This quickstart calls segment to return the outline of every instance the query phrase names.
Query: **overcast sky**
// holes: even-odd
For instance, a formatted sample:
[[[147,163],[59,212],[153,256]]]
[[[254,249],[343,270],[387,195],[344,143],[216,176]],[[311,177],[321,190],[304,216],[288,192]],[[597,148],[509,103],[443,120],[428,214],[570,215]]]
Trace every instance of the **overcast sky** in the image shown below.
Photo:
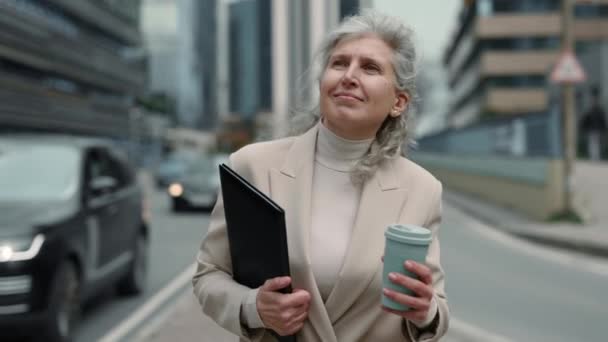
[[[419,53],[419,59],[423,61],[436,59],[440,59],[445,49],[447,42],[451,37],[455,27],[458,13],[462,5],[462,0],[373,0],[374,6],[378,11],[397,16],[403,18],[404,22],[414,29],[416,33],[416,40]]]

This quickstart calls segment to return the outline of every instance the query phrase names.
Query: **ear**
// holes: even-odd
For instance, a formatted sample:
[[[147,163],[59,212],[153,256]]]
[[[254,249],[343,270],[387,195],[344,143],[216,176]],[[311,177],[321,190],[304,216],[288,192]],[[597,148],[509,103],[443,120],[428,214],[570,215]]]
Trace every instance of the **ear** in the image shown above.
[[[396,92],[396,96],[392,107],[390,113],[391,116],[394,117],[401,115],[401,113],[405,111],[410,102],[411,97],[410,96],[406,91],[397,90]]]

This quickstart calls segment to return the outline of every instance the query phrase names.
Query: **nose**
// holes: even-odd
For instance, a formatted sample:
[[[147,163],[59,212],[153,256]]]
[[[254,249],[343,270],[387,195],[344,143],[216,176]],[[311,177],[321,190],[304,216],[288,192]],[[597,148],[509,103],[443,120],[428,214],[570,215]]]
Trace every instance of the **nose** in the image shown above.
[[[355,64],[356,63],[351,63],[347,69],[345,70],[343,75],[341,81],[344,86],[352,87],[357,85],[358,80],[357,75],[357,68]]]

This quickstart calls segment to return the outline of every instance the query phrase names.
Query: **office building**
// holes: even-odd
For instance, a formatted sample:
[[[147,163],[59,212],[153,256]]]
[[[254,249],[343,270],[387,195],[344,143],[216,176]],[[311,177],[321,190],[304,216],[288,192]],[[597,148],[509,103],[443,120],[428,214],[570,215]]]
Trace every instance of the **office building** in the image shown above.
[[[178,0],[142,0],[142,8],[141,29],[146,50],[148,57],[148,79],[147,90],[152,93],[161,93],[166,94],[173,99],[177,98],[178,80],[177,74],[178,66]]]
[[[256,1],[252,0],[245,0],[236,2],[230,4],[230,51],[235,53],[230,54],[230,97],[231,101],[230,108],[231,112],[237,114],[240,118],[247,119],[252,118],[260,108],[261,93],[260,89],[261,79],[265,78],[260,69],[260,37],[259,28],[260,18]]]
[[[130,134],[130,115],[134,97],[142,91],[146,80],[145,67],[145,56],[141,47],[139,20],[140,1],[49,0],[45,1],[25,0],[2,0],[0,4],[0,119],[0,127],[4,130],[32,130],[108,136],[118,139],[125,139]]]
[[[561,54],[562,16],[562,1],[556,0],[465,0],[463,4],[459,22],[452,41],[445,54],[444,60],[448,73],[451,96],[449,123],[450,127],[463,127],[487,118],[546,112],[555,98],[555,90],[549,79],[550,72]],[[574,8],[573,35],[576,41],[576,52],[589,77],[588,82],[578,87],[583,91],[593,82],[603,86],[603,100],[607,100],[608,76],[608,0],[573,0]]]
[[[204,1],[196,0],[196,7],[195,11],[199,14],[196,23],[198,39],[197,37],[196,47],[199,51],[199,57],[200,69],[202,72],[202,102],[202,111],[200,121],[198,128],[208,131],[214,130],[216,126],[218,116],[217,101],[218,77],[216,68],[217,48],[217,12],[218,0],[206,0]]]

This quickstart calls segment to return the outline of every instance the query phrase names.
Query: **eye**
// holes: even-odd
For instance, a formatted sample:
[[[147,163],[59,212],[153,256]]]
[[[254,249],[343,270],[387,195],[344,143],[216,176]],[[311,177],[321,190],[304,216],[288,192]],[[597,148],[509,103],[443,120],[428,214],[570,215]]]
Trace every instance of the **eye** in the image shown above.
[[[348,62],[346,60],[340,59],[335,59],[331,64],[331,66],[336,67],[344,67],[348,66]]]
[[[365,70],[371,73],[379,73],[381,70],[379,66],[375,64],[371,63],[370,63],[363,65],[364,70]]]

